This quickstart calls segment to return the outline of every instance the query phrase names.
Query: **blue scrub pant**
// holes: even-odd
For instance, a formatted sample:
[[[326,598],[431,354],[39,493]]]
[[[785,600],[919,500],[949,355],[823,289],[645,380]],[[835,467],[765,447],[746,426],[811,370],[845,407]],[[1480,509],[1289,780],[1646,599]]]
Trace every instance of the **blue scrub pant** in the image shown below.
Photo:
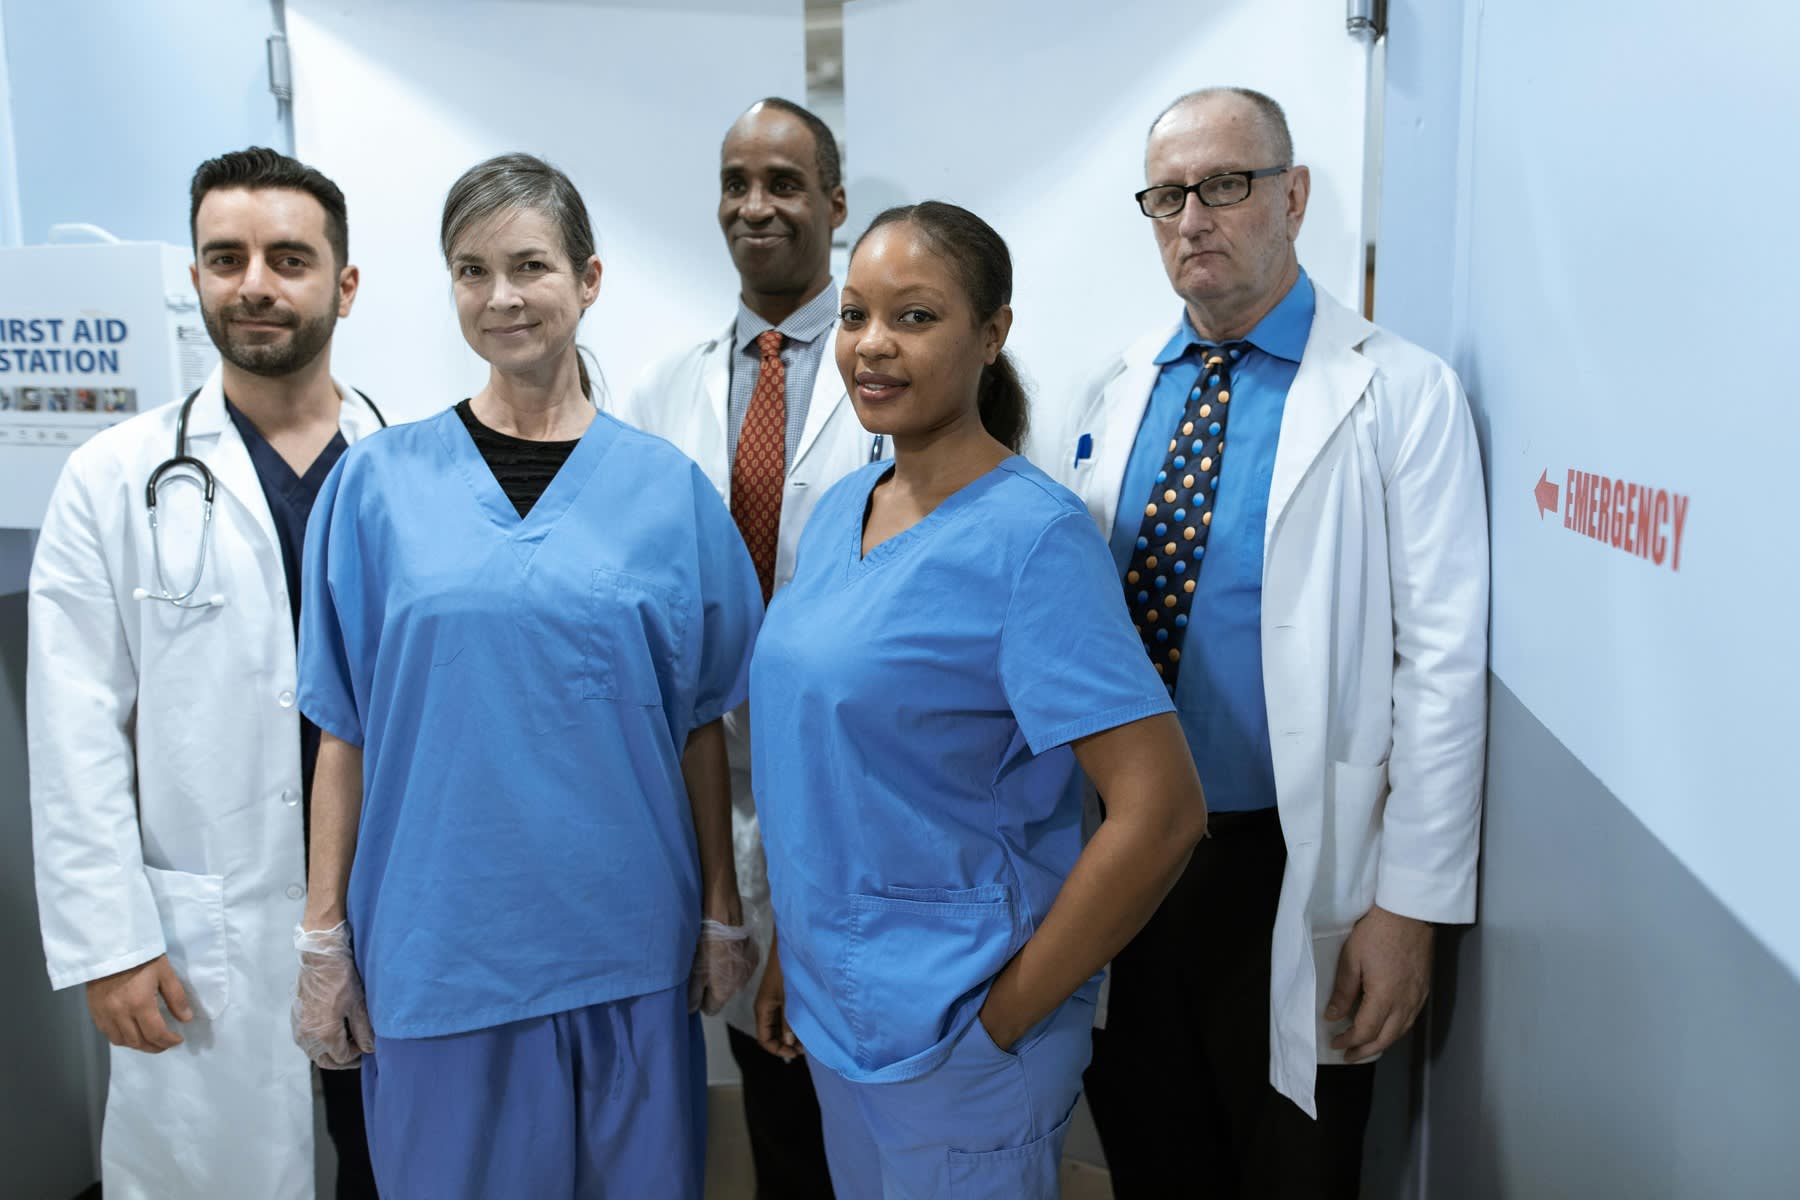
[[[1058,1176],[1063,1144],[1091,1051],[1092,1003],[1072,998],[1027,1034],[1010,1052],[997,1048],[978,1019],[958,1041],[942,1064],[921,1077],[897,1083],[855,1083],[808,1058],[820,1103],[832,1181],[839,1200],[1053,1200],[1059,1193]]]
[[[688,1014],[685,983],[669,990],[468,1033],[425,1039],[376,1039],[375,1052],[362,1059],[368,1145],[383,1200],[490,1200],[528,1196],[536,1200],[667,1197],[673,1200],[701,1200],[705,1150],[705,1059],[699,1018]]]

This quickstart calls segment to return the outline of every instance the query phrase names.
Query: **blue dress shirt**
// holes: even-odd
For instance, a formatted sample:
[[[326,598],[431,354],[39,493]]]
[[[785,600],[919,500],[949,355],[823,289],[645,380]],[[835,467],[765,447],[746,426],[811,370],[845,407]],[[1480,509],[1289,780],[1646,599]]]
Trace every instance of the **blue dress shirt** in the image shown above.
[[[1248,811],[1275,806],[1276,794],[1264,688],[1261,640],[1261,594],[1268,501],[1283,411],[1309,335],[1315,310],[1314,288],[1303,271],[1288,293],[1244,338],[1252,344],[1233,370],[1231,414],[1206,555],[1197,578],[1190,623],[1185,632],[1174,703],[1212,811]],[[1143,504],[1166,457],[1168,442],[1201,371],[1204,343],[1184,313],[1181,326],[1154,359],[1161,367],[1127,465],[1110,544],[1121,579],[1128,566],[1143,518]]]

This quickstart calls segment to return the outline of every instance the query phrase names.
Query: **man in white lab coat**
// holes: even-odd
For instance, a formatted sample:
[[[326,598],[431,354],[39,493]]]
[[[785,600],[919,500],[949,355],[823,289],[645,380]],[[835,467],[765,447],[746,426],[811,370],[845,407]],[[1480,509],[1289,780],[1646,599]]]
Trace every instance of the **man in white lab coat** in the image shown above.
[[[818,498],[845,474],[883,455],[885,446],[859,425],[832,354],[838,295],[830,270],[831,236],[847,215],[836,141],[822,120],[790,101],[769,98],[754,105],[730,128],[721,147],[719,221],[741,285],[736,317],[717,335],[651,364],[616,410],[621,419],[671,440],[698,463],[730,505],[761,579],[766,600],[792,578],[800,534]],[[750,985],[723,1009],[731,1050],[740,1068],[759,1196],[801,1199],[832,1195],[811,1081],[804,1063],[768,1053],[757,1043]],[[750,785],[747,714],[741,710],[726,717],[731,764],[737,868],[745,914],[766,960],[772,926],[766,872]]]
[[[1184,310],[1113,360],[1069,411],[1041,414],[1038,461],[1078,493],[1111,540],[1127,606],[1177,705],[1209,802],[1212,832],[1155,918],[1114,963],[1106,1028],[1098,1032],[1087,1088],[1119,1197],[1356,1197],[1374,1057],[1410,1030],[1428,995],[1434,924],[1473,920],[1485,719],[1487,548],[1483,483],[1472,422],[1458,380],[1444,363],[1339,305],[1305,275],[1294,251],[1310,188],[1277,103],[1254,91],[1214,88],[1178,100],[1151,127],[1140,203]]]
[[[251,148],[202,163],[192,185],[193,278],[205,322],[224,362],[188,403],[168,403],[101,433],[73,453],[55,488],[34,557],[29,594],[28,727],[36,880],[52,986],[85,985],[93,1021],[113,1044],[102,1148],[103,1187],[109,1200],[186,1196],[313,1200],[313,1070],[288,1028],[298,966],[292,938],[304,904],[307,793],[318,736],[294,707],[299,556],[311,499],[347,443],[380,427],[374,406],[329,375],[334,323],[350,313],[360,277],[348,260],[344,197],[325,176],[269,149]],[[375,1196],[363,1135],[359,1071],[326,1075],[327,1120],[340,1154],[338,1196]],[[154,492],[154,526],[146,509],[146,486]]]

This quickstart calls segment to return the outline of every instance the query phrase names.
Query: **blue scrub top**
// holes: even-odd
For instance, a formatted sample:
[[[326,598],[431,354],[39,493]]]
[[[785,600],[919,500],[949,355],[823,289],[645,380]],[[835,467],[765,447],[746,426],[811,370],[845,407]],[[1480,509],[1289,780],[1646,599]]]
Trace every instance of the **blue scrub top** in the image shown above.
[[[352,445],[320,494],[308,533],[298,703],[321,728],[363,749],[364,798],[347,906],[375,1031],[386,1038],[416,1038],[463,1032],[661,990],[687,979],[701,915],[696,844],[679,760],[689,734],[741,702],[762,605],[755,570],[727,510],[702,472],[669,444],[599,414],[531,512],[520,518],[453,410],[383,432]]]
[[[876,463],[848,476],[821,499],[802,536],[794,581],[774,598],[756,649],[751,676],[754,791],[767,854],[790,1020],[810,1055],[848,1079],[877,1082],[911,1078],[933,1069],[973,1019],[993,977],[1030,936],[1048,911],[1081,850],[1081,805],[1067,784],[1076,762],[1067,742],[1173,708],[1122,606],[1108,548],[1079,499],[1017,456],[952,495],[920,523],[862,555],[863,519],[870,493],[892,463]]]

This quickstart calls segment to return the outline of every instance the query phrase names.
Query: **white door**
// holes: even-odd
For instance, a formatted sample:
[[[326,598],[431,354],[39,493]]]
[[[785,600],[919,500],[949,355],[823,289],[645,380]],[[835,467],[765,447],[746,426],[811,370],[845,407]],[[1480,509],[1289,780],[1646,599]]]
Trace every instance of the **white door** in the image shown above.
[[[1365,121],[1370,63],[1368,44],[1346,33],[1345,6],[1335,0],[1208,1],[1172,4],[1165,0],[853,0],[845,6],[844,59],[851,240],[882,207],[928,199],[948,200],[975,211],[1006,237],[1015,261],[1013,349],[1043,402],[1054,402],[1138,333],[1175,319],[1180,309],[1162,271],[1148,223],[1136,207],[1147,127],[1169,101],[1188,91],[1211,85],[1245,85],[1273,96],[1287,112],[1299,161],[1312,167],[1312,197],[1299,245],[1300,260],[1318,284],[1359,310],[1363,290]]]
[[[293,64],[297,156],[332,175],[347,195],[352,260],[362,267],[362,291],[335,344],[334,375],[369,392],[392,421],[415,419],[440,410],[479,388],[487,375],[457,328],[438,232],[445,192],[464,170],[491,155],[521,150],[544,157],[571,175],[589,209],[605,270],[600,299],[584,320],[579,341],[598,356],[607,387],[624,390],[648,360],[672,346],[710,336],[733,314],[738,286],[716,222],[719,144],[728,125],[749,103],[768,95],[804,97],[802,0],[740,0],[731,4],[629,0],[359,0],[287,0],[287,20]]]

